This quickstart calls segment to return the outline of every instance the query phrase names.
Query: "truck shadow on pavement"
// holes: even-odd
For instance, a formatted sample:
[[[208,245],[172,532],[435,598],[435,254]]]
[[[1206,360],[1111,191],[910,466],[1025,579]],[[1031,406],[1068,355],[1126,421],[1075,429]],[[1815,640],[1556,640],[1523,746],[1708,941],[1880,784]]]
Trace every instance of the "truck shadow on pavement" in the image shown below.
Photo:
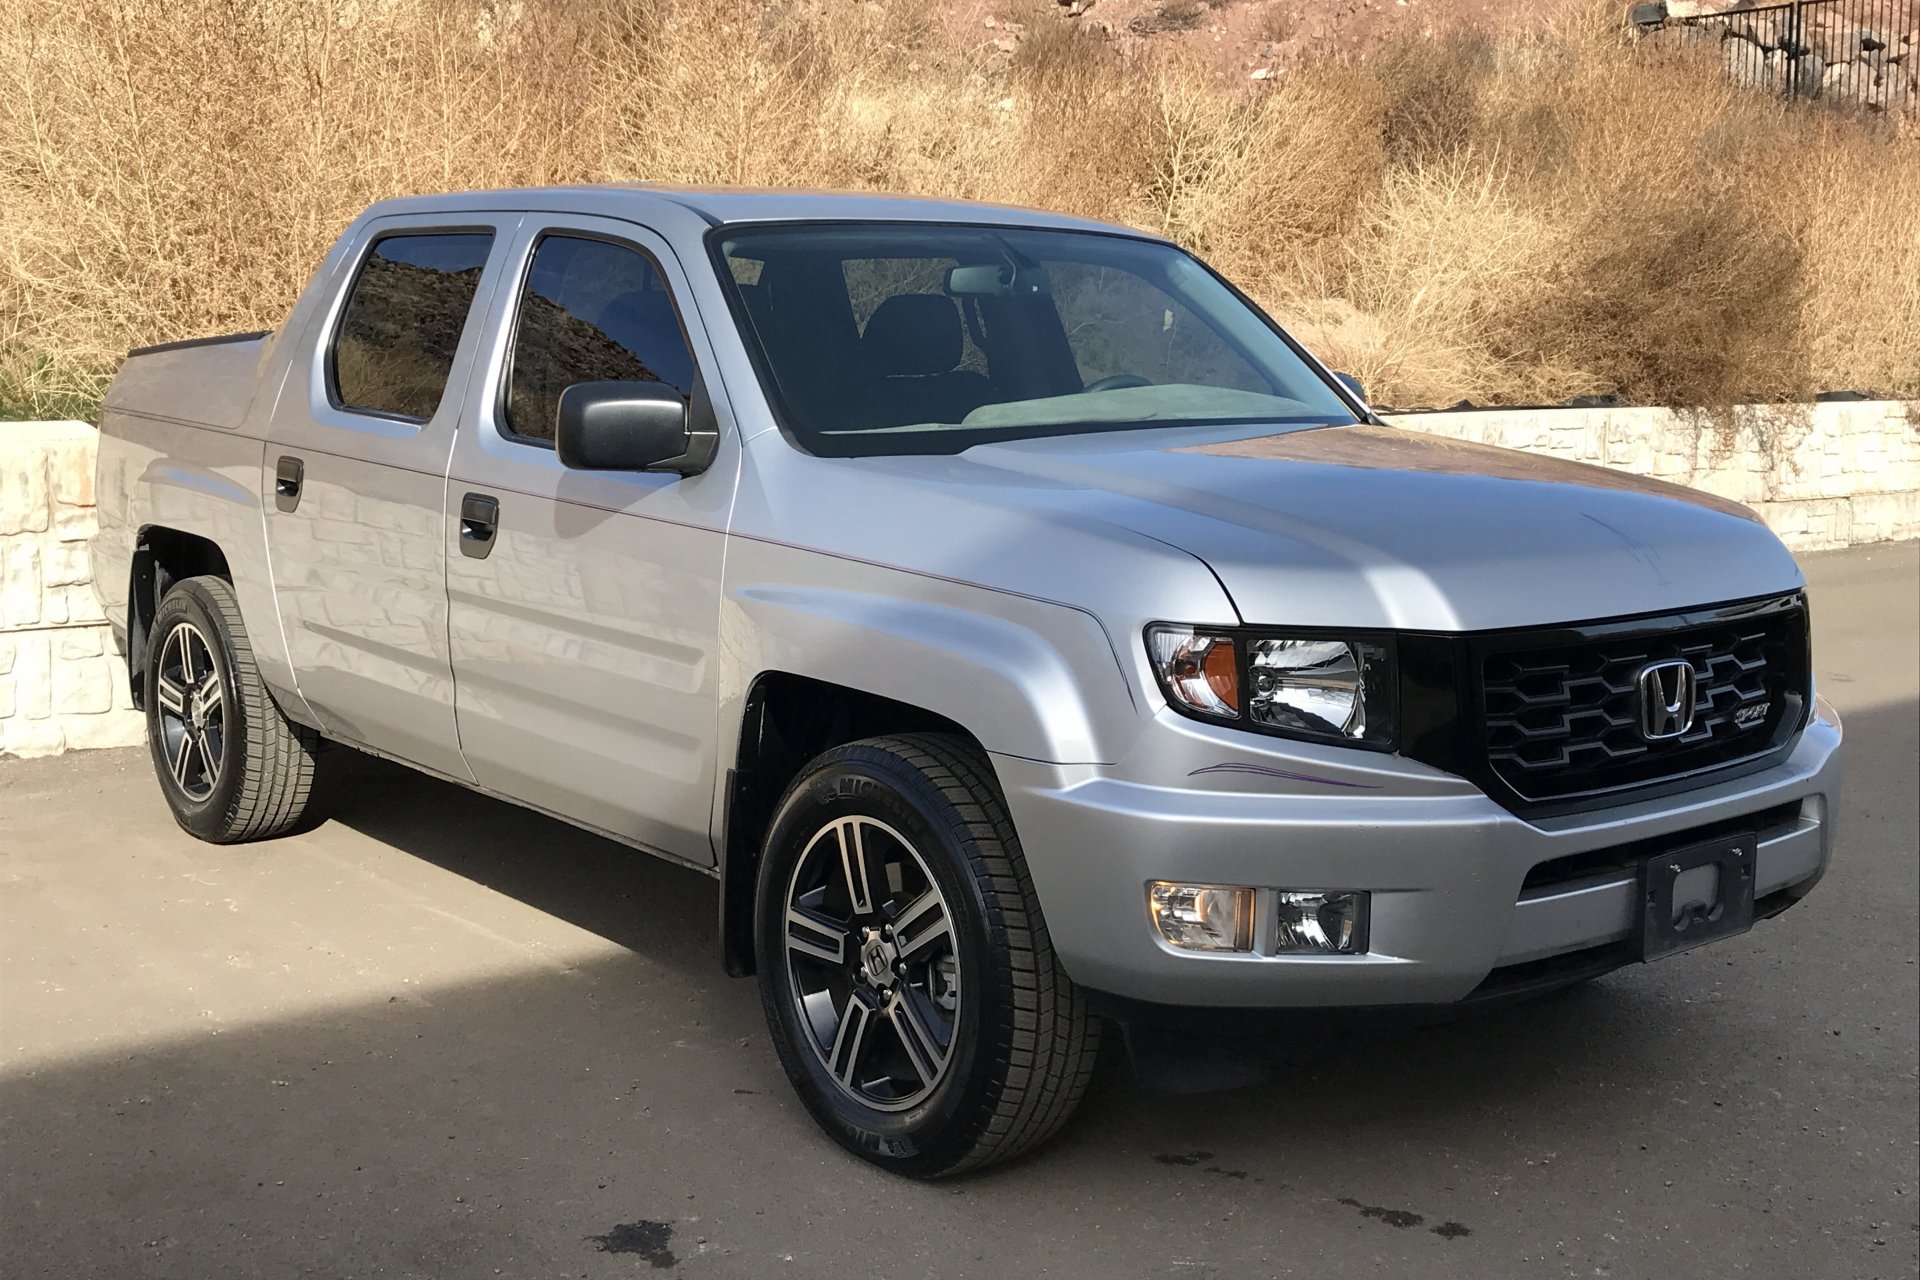
[[[1045,1265],[1063,1212],[1106,1223],[1104,1235],[1077,1239],[1090,1274],[1124,1274],[1147,1224],[1204,1236],[1231,1209],[1262,1239],[1283,1224],[1291,1249],[1344,1249],[1356,1229],[1436,1250],[1476,1250],[1518,1227],[1512,1213],[1596,1195],[1610,1216],[1651,1212],[1665,1184],[1722,1183],[1725,1146],[1819,1108],[1855,1127],[1896,1122],[1904,1103],[1831,1085],[1843,991],[1876,984],[1888,992],[1887,1032],[1903,1031],[1897,997],[1911,988],[1912,896],[1862,926],[1846,909],[1848,891],[1898,904],[1911,867],[1888,870],[1866,850],[1898,846],[1914,800],[1874,792],[1853,799],[1847,860],[1806,907],[1723,947],[1632,970],[1544,1001],[1435,1027],[1335,1031],[1304,1023],[1274,1083],[1231,1093],[1167,1098],[1139,1091],[1120,1060],[1107,1060],[1079,1117],[1054,1143],[1026,1160],[953,1183],[922,1187],[869,1170],[822,1138],[788,1090],[764,1031],[755,984],[726,978],[717,963],[715,882],[530,813],[378,762],[355,761],[334,821],[616,944],[579,962],[516,968],[442,987],[412,984],[383,997],[145,1044],[124,1044],[0,1077],[0,1217],[7,1221],[9,1274],[103,1275],[352,1274],[626,1274],[649,1263],[701,1275],[829,1274],[816,1250],[886,1248],[904,1211],[927,1238],[961,1240],[998,1270]],[[1898,779],[1913,748],[1914,706],[1905,702],[1858,716],[1849,732]],[[1890,1079],[1908,1069],[1897,1035],[1867,1063]],[[1785,1154],[1760,1146],[1758,1177],[1790,1179]]]

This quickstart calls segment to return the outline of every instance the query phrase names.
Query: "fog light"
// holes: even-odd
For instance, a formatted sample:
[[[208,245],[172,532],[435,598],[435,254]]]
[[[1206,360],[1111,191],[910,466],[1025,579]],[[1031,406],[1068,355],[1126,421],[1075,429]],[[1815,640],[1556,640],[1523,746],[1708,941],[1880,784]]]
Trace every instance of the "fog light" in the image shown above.
[[[1310,893],[1281,891],[1276,895],[1278,922],[1276,954],[1320,953],[1327,954],[1353,954],[1366,952],[1370,895],[1365,892]]]
[[[1149,886],[1149,910],[1158,931],[1167,942],[1184,950],[1249,952],[1252,948],[1253,889],[1229,886],[1187,885],[1156,881]]]

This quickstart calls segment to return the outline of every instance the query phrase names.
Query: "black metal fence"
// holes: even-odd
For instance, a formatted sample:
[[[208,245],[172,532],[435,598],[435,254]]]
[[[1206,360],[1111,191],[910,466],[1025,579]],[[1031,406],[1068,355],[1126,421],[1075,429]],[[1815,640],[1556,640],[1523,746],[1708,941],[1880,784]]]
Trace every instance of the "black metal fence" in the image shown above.
[[[1920,0],[1782,0],[1776,3],[1717,3],[1712,0],[1671,0],[1633,6],[1629,18],[1645,34],[1681,43],[1716,44],[1729,75],[1741,85],[1868,111],[1920,113]]]

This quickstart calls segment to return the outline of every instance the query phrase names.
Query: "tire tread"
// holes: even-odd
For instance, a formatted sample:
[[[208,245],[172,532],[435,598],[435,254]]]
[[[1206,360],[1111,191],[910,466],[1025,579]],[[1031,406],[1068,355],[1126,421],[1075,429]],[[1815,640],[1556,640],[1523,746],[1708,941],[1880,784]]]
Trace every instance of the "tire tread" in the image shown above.
[[[950,831],[972,864],[973,875],[992,890],[987,903],[1004,936],[1011,988],[1002,1025],[986,1029],[995,1063],[1003,1068],[1001,1086],[978,1118],[971,1147],[938,1176],[957,1174],[1016,1157],[1047,1140],[1070,1118],[1087,1090],[1098,1057],[1101,1028],[1055,955],[1024,854],[988,759],[967,740],[946,734],[914,733],[862,740],[834,752],[881,751],[918,771],[942,796],[950,810]]]
[[[221,634],[235,706],[245,736],[237,761],[240,779],[225,811],[210,829],[188,826],[194,834],[216,843],[237,843],[273,838],[295,829],[307,815],[315,788],[319,735],[286,719],[259,673],[231,582],[219,576],[199,576],[178,581],[168,593],[189,592],[211,616]]]

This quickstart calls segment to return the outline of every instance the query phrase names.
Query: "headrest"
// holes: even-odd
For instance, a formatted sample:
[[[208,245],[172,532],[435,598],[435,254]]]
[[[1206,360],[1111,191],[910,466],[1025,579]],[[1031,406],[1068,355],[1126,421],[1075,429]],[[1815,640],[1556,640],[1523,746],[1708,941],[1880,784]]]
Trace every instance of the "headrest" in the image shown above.
[[[950,372],[959,364],[963,354],[963,329],[956,302],[942,294],[902,294],[885,299],[870,317],[862,336],[862,346],[872,370],[884,376],[931,375]]]

